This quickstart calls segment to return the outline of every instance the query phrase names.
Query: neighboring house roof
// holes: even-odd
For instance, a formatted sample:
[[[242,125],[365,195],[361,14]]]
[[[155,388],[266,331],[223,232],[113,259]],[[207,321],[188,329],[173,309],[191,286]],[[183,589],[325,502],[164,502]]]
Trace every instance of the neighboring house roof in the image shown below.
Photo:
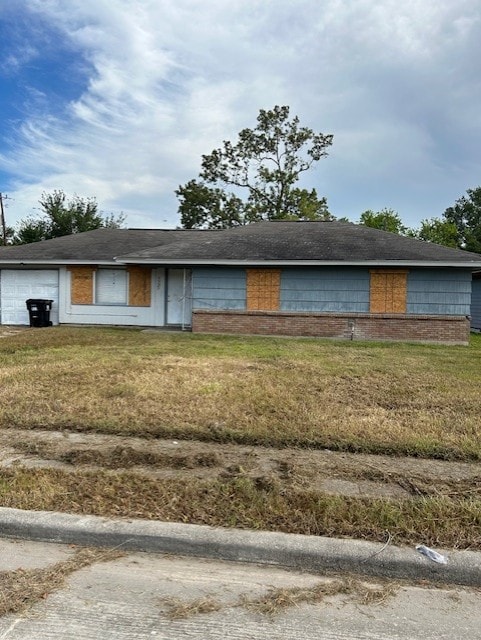
[[[0,264],[77,264],[81,263],[110,264],[117,262],[123,264],[195,265],[210,264],[237,265],[362,265],[379,266],[451,266],[481,269],[481,255],[445,247],[355,224],[336,222],[277,221],[259,223],[223,230],[185,230],[101,229],[19,246],[0,247]]]
[[[120,229],[102,228],[90,231],[32,243],[23,245],[0,247],[0,263],[18,262],[29,263],[113,263],[114,257],[120,254],[156,247],[160,247],[191,235],[204,232],[185,230],[138,229]]]
[[[481,265],[481,255],[450,248],[351,223],[335,222],[278,221],[258,223],[235,228],[197,235],[182,236],[173,243],[119,256],[117,260],[124,263],[203,264],[245,264],[283,265],[304,264],[380,265],[469,266],[478,269]]]

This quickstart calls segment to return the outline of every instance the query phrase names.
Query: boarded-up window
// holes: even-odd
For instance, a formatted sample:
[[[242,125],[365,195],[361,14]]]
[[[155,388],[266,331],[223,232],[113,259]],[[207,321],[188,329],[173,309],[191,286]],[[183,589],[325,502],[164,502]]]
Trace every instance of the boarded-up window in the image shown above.
[[[151,302],[151,269],[142,267],[133,266],[128,268],[129,278],[129,306],[150,306]]]
[[[109,305],[151,306],[151,268],[133,266],[128,269],[122,268],[100,268],[89,266],[68,267],[71,274],[71,304]]]
[[[370,313],[406,313],[407,284],[407,271],[403,270],[371,270],[370,275]]]
[[[71,304],[93,304],[93,276],[96,269],[95,267],[87,266],[81,266],[77,267],[70,267],[71,277]]]
[[[247,310],[262,310],[266,311],[279,309],[280,291],[280,269],[247,269]]]

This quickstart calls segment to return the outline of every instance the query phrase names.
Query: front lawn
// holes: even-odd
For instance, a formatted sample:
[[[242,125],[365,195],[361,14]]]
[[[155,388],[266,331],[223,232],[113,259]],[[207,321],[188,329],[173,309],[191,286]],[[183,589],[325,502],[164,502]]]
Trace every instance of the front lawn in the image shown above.
[[[56,327],[45,329],[30,329],[0,339],[0,427],[67,429],[150,436],[162,436],[266,445],[316,447],[458,459],[481,459],[481,401],[481,335],[472,336],[470,347],[457,347],[383,343],[368,343],[304,339],[205,336],[186,333],[144,332],[134,329]]]

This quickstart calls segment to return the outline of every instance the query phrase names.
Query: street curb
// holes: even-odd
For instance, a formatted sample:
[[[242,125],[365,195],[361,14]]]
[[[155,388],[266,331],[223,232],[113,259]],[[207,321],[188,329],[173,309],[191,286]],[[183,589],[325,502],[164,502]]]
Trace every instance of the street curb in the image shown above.
[[[272,532],[216,528],[208,526],[143,520],[118,519],[40,511],[27,511],[0,507],[0,537],[94,546],[119,547],[128,550],[186,555],[230,561],[266,564],[314,572],[321,571],[349,572],[366,576],[426,580],[441,583],[481,587],[481,553],[466,551],[445,551],[437,549],[449,559],[446,565],[437,564],[418,553],[415,549],[349,539],[341,539]]]

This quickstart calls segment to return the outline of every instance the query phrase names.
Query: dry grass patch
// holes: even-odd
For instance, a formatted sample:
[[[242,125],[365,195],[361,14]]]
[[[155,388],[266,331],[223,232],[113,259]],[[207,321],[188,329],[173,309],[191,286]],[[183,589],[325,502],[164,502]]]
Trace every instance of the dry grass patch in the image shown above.
[[[364,582],[352,577],[327,580],[310,587],[294,587],[270,588],[265,594],[255,597],[244,594],[239,597],[238,601],[229,603],[223,603],[209,594],[193,600],[185,600],[178,598],[161,598],[159,602],[165,610],[165,615],[171,620],[185,619],[197,615],[207,614],[229,608],[241,607],[251,612],[272,617],[290,608],[306,605],[320,604],[327,598],[344,595],[357,604],[366,605],[377,605],[396,595],[399,589],[399,584],[392,581],[384,581],[378,584]]]
[[[137,449],[131,446],[118,445],[100,448],[73,448],[66,451],[59,450],[55,443],[29,442],[23,440],[13,442],[12,447],[16,450],[26,454],[34,455],[46,460],[55,460],[76,466],[81,465],[98,466],[109,469],[129,468],[139,466],[159,468],[188,469],[194,469],[200,467],[214,467],[220,464],[220,457],[214,452],[205,452],[189,455],[164,453]]]
[[[72,557],[48,567],[39,569],[19,569],[7,572],[0,572],[0,616],[24,611],[45,598],[50,594],[61,589],[70,575],[79,570],[98,562],[108,562],[124,555],[117,550],[111,550],[87,548],[82,548],[75,551]]]
[[[304,604],[319,604],[327,598],[342,595],[346,595],[358,604],[369,605],[379,604],[394,596],[399,588],[399,584],[392,582],[385,582],[381,584],[370,584],[350,577],[318,583],[312,587],[271,588],[266,594],[257,598],[251,598],[244,596],[241,600],[241,605],[251,611],[271,616],[278,614],[287,608],[298,607]]]
[[[95,450],[75,449],[58,456],[58,460],[74,465],[84,464],[89,465],[99,465],[106,468],[116,469],[121,468],[128,468],[136,466],[143,466],[180,469],[193,469],[199,467],[213,467],[219,465],[221,459],[214,453],[202,453],[191,455],[157,453],[137,450],[131,447],[115,446],[101,451]]]
[[[177,620],[189,618],[195,615],[211,613],[220,610],[224,608],[222,604],[211,596],[206,596],[193,600],[187,601],[177,598],[172,598],[168,597],[160,599],[160,604],[166,608],[166,616],[171,620]]]
[[[439,496],[398,499],[365,498],[328,494],[302,487],[293,487],[287,491],[276,481],[264,481],[243,476],[206,480],[191,478],[183,480],[165,478],[159,481],[133,472],[118,473],[98,470],[94,472],[67,472],[56,469],[29,469],[15,468],[0,471],[0,505],[14,508],[71,512],[116,517],[132,517],[229,527],[269,530],[310,535],[341,536],[377,541],[384,541],[388,530],[396,544],[425,544],[436,547],[481,549],[481,500],[479,495],[468,498]]]

